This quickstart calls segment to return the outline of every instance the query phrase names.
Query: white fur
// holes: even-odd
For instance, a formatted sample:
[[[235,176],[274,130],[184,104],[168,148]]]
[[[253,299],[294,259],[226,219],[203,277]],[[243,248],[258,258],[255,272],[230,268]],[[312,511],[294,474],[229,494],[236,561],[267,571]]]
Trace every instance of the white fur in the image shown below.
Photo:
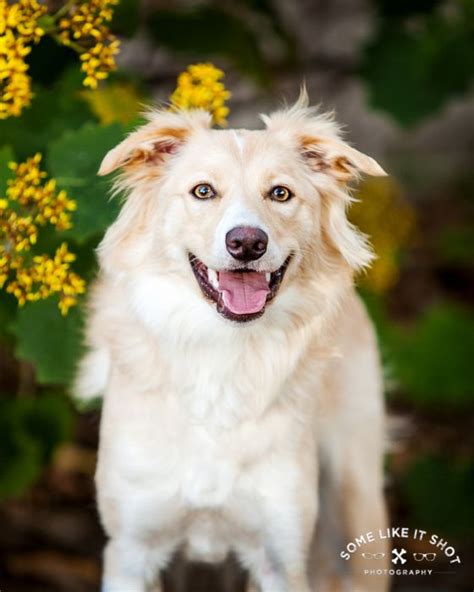
[[[108,383],[110,367],[110,354],[106,347],[91,350],[85,355],[81,361],[75,391],[76,395],[83,400],[88,400],[102,396]]]

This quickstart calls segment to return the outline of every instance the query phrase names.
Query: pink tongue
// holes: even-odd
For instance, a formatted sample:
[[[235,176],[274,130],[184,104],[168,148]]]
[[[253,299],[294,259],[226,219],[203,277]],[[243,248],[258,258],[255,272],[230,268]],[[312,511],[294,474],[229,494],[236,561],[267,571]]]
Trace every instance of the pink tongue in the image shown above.
[[[222,293],[225,306],[235,314],[250,314],[258,312],[264,308],[269,288],[264,272],[219,272],[219,289]]]

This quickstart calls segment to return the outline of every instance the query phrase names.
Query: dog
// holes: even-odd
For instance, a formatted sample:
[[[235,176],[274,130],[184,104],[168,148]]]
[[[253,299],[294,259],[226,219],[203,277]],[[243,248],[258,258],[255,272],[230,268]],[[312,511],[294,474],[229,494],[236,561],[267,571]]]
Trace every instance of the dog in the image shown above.
[[[123,208],[98,248],[100,272],[91,292],[86,337],[88,348],[79,369],[74,392],[83,399],[104,395],[96,481],[99,515],[109,540],[104,553],[103,589],[109,592],[142,592],[161,589],[158,575],[178,550],[194,561],[219,562],[232,552],[249,574],[248,590],[266,592],[308,592],[338,590],[383,592],[388,586],[386,576],[369,577],[360,552],[328,574],[340,549],[318,562],[318,531],[344,545],[365,533],[386,528],[382,467],[384,428],[381,370],[374,331],[354,288],[354,273],[370,264],[373,256],[366,238],[347,220],[346,211],[351,201],[350,184],[362,174],[381,176],[387,174],[375,160],[345,143],[333,117],[309,106],[305,90],[295,104],[263,117],[264,130],[212,130],[211,115],[202,111],[151,110],[147,122],[106,155],[98,173],[103,176],[121,169],[115,185],[127,195]],[[363,550],[389,555],[382,543],[367,543]],[[384,559],[369,567],[387,568]]]

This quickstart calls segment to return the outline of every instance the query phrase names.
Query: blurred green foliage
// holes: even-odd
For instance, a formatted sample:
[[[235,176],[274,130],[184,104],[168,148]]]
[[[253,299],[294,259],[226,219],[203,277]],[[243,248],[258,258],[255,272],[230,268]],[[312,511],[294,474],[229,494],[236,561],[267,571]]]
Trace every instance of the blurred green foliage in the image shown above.
[[[217,7],[203,5],[184,11],[173,12],[164,10],[155,12],[152,16],[150,22],[150,30],[156,40],[170,49],[187,55],[193,60],[209,55],[222,55],[230,59],[243,71],[255,77],[262,82],[268,82],[268,76],[262,51],[255,37],[244,20]]]
[[[232,5],[213,2],[205,2],[189,7],[172,10],[154,10],[147,22],[150,33],[157,43],[173,51],[189,56],[189,60],[210,59],[220,56],[227,58],[243,73],[249,75],[265,86],[271,81],[265,47],[270,39],[279,49],[281,58],[292,64],[296,58],[296,46],[292,37],[284,27],[272,3],[266,0],[239,0]]]
[[[82,243],[95,236],[101,236],[118,214],[119,201],[107,199],[110,186],[110,181],[96,175],[103,156],[112,148],[120,142],[124,135],[124,128],[118,123],[107,126],[102,126],[96,123],[89,122],[76,130],[71,129],[64,132],[60,138],[50,143],[48,154],[48,161],[49,169],[62,188],[66,189],[69,195],[73,195],[77,203],[77,209],[74,215],[74,225],[65,235],[69,239],[73,239],[78,243]]]
[[[7,187],[7,181],[10,177],[11,173],[8,167],[8,163],[14,159],[13,149],[9,146],[5,145],[0,148],[0,195],[4,195]]]
[[[26,396],[19,398],[0,396],[0,431],[2,435],[2,445],[0,449],[0,499],[23,494],[39,476],[44,466],[50,462],[53,453],[58,444],[64,441],[71,436],[72,428],[72,412],[67,400],[62,394],[44,394],[38,398]]]
[[[467,266],[472,265],[474,258],[474,228],[463,223],[456,227],[448,227],[445,231],[441,233],[436,244],[438,256],[445,262],[461,266]]]
[[[459,537],[468,536],[474,534],[474,506],[472,502],[474,498],[474,462],[470,459],[451,459],[435,456],[427,456],[416,460],[408,469],[401,483],[401,489],[410,512],[410,519],[414,527],[427,529],[445,535]]]
[[[18,160],[23,160],[37,152],[46,152],[49,144],[70,129],[73,130],[91,120],[93,116],[88,105],[81,97],[80,74],[74,68],[66,71],[61,78],[50,87],[34,86],[35,97],[30,108],[25,111],[21,118],[11,118],[0,121],[0,136],[2,145],[8,145],[13,149],[15,156]]]
[[[474,315],[466,310],[446,304],[429,309],[418,319],[413,327],[406,331],[401,329],[396,330],[394,354],[393,359],[394,371],[407,397],[417,405],[437,409],[451,408],[456,409],[465,408],[472,403],[472,396],[474,381],[474,366],[472,362],[472,352],[474,352]]]
[[[379,25],[365,52],[361,72],[368,87],[369,97],[373,106],[389,113],[403,125],[413,125],[441,108],[449,98],[460,95],[468,90],[473,80],[474,48],[474,3],[470,0],[462,0],[447,5],[437,1],[425,0],[394,2],[387,0],[377,0]]]
[[[82,338],[82,313],[77,307],[71,309],[66,317],[61,317],[58,313],[56,303],[51,299],[46,299],[21,308],[12,327],[16,340],[15,352],[18,358],[32,362],[36,370],[36,378],[40,384],[51,385],[69,384],[73,377],[77,361],[82,350],[81,344]]]
[[[140,23],[140,3],[135,0],[121,0],[114,8],[114,14],[111,29],[118,35],[126,37],[130,37],[135,33],[136,33]]]
[[[384,362],[390,381],[395,383],[395,395],[417,408],[433,411],[460,410],[472,408],[473,402],[474,368],[472,361],[472,353],[474,349],[474,314],[462,307],[447,303],[426,309],[410,326],[404,326],[393,322],[388,315],[385,303],[379,296],[364,291],[362,295],[376,327],[383,355]]]
[[[43,122],[44,140],[23,120],[23,125],[16,124],[20,129],[24,129],[22,150],[26,152],[29,145],[46,153],[47,171],[56,178],[59,187],[65,189],[76,200],[78,207],[74,215],[74,227],[58,236],[56,232],[43,233],[41,246],[53,251],[61,240],[67,239],[74,251],[79,254],[77,267],[85,277],[92,278],[96,265],[93,249],[118,212],[119,200],[108,200],[109,183],[96,175],[104,154],[121,140],[125,132],[124,127],[117,123],[105,126],[93,121],[82,98],[76,100],[84,107],[68,121],[69,108],[62,112],[60,105],[65,105],[76,92],[71,89],[69,93],[64,90],[65,84],[62,78],[54,88],[60,87],[60,92],[51,92],[56,97],[51,110],[45,113],[45,117],[55,119],[55,124],[49,131]],[[43,384],[68,384],[72,377],[81,348],[82,309],[73,308],[65,318],[59,316],[55,301],[47,300],[31,304],[18,310],[17,315],[1,328],[0,332],[8,332],[15,337],[15,351],[18,358],[32,362],[36,369],[38,383]],[[0,149],[0,185],[4,187],[8,173],[7,162],[13,159],[14,153],[10,144]],[[15,136],[12,120],[7,120],[5,128],[12,133],[6,136],[16,149],[20,141]],[[32,105],[42,105],[42,93]],[[45,91],[45,102],[50,97],[50,91]],[[70,73],[66,71],[65,79],[70,81]],[[82,121],[84,113],[88,113],[86,121]],[[56,107],[57,119],[53,116]]]

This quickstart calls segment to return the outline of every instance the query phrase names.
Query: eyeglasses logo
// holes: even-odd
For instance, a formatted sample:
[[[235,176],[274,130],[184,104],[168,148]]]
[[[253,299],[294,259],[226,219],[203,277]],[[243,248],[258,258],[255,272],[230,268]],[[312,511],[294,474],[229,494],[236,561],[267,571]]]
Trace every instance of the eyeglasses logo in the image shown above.
[[[363,551],[362,556],[364,559],[374,559],[379,560],[385,557],[385,553],[381,552],[377,553],[373,553],[364,552]]]
[[[414,556],[415,561],[420,561],[425,560],[430,562],[434,561],[436,557],[436,553],[423,553],[417,552],[419,553],[413,553],[413,558]]]

